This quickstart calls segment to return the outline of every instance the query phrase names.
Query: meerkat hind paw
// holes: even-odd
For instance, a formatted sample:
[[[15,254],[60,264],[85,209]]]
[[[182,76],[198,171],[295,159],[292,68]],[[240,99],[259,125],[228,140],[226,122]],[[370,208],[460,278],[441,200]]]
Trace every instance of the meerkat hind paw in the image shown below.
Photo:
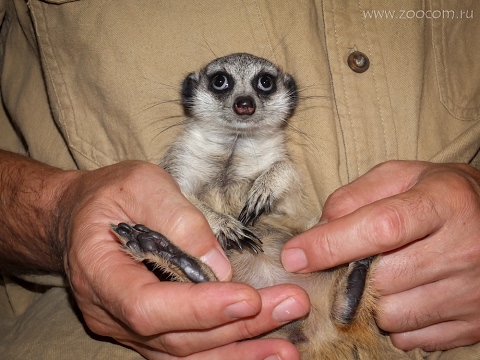
[[[368,272],[371,264],[375,258],[375,255],[367,258],[357,261],[351,263],[349,267],[349,271],[347,275],[346,284],[346,288],[341,292],[337,294],[335,301],[333,315],[336,321],[342,324],[347,325],[351,323],[354,319],[362,299],[367,281]]]
[[[120,223],[117,225],[110,225],[111,229],[123,244],[123,249],[137,260],[146,263],[147,267],[159,277],[159,273],[165,273],[171,278],[178,281],[184,281],[197,283],[201,282],[217,280],[212,270],[205,264],[198,259],[188,254],[175,245],[163,235],[150,229],[143,225],[139,224],[132,226],[125,223]]]

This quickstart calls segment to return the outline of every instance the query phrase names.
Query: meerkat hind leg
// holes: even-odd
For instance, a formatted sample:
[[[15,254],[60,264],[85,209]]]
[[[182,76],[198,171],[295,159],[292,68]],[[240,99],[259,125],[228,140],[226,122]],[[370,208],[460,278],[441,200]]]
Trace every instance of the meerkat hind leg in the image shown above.
[[[367,278],[370,266],[375,258],[375,255],[361,260],[350,263],[345,284],[345,288],[337,293],[333,309],[333,316],[336,321],[341,324],[346,325],[350,324],[354,319],[363,296],[367,282]]]
[[[158,278],[163,278],[162,273],[166,275],[173,280],[198,283],[209,281],[216,281],[217,279],[212,270],[206,265],[198,259],[188,254],[175,245],[163,235],[139,224],[132,226],[124,223],[110,226],[115,235],[119,238],[125,251],[138,261],[144,262],[150,270],[156,274]]]

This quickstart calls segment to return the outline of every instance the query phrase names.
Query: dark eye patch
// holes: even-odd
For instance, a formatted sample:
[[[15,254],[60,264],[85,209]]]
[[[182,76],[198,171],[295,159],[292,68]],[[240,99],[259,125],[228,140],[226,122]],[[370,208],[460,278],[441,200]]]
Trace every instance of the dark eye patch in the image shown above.
[[[209,77],[209,86],[210,90],[216,93],[220,94],[225,93],[233,89],[234,82],[232,77],[228,74],[224,72],[219,72],[214,74]]]
[[[277,88],[276,85],[276,77],[270,74],[266,73],[261,73],[253,80],[252,85],[257,92],[261,95],[267,95],[271,94],[275,92]]]

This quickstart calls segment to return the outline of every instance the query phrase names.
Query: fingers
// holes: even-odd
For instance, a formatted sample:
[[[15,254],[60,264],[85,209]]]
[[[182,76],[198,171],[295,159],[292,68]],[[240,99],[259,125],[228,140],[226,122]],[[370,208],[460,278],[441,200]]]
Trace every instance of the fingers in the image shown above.
[[[377,306],[381,309],[376,316],[377,323],[379,327],[387,331],[396,333],[407,332],[417,329],[425,328],[441,322],[448,321],[465,317],[472,310],[467,307],[457,308],[451,306],[457,297],[466,295],[453,290],[451,281],[445,280],[425,285],[394,295],[383,296],[378,299]]]
[[[476,184],[462,166],[440,166],[432,165],[432,169],[420,171],[422,163],[413,162],[413,166],[406,162],[406,173],[413,172],[412,167],[421,172],[408,181],[403,178],[403,185],[390,186],[384,185],[384,189],[400,189],[402,186],[410,190],[371,203],[359,204],[355,195],[349,196],[351,190],[348,191],[345,201],[360,206],[356,209],[339,218],[334,217],[327,222],[323,222],[289,241],[282,250],[282,262],[287,270],[303,272],[320,270],[396,249],[431,235],[443,227],[449,221],[458,231],[466,232],[462,218],[471,217],[478,207],[478,195],[475,191]],[[363,186],[371,188],[371,184],[367,181]],[[357,185],[361,183],[359,178]],[[365,197],[360,196],[364,201]]]
[[[119,251],[116,243],[111,242],[111,250],[107,241],[102,243],[102,253],[93,249],[90,258],[90,269],[100,274],[93,284],[89,282],[95,293],[93,298],[100,299],[93,307],[88,304],[90,298],[84,300],[78,285],[74,286],[74,291],[88,326],[96,333],[111,336],[125,343],[133,341],[143,344],[149,348],[179,355],[184,355],[260,335],[308,313],[309,309],[309,299],[304,290],[292,285],[283,285],[257,291],[245,284],[212,282],[200,284],[161,282],[141,264],[133,262],[127,255]],[[73,272],[73,281],[78,282]]]
[[[345,216],[315,227],[295,237],[284,245],[281,256],[283,264],[288,271],[309,272],[328,268],[388,251],[401,247],[413,241],[424,237],[439,229],[446,219],[435,214],[432,201],[423,190],[411,189],[410,191],[364,206]]]
[[[118,326],[114,332],[112,324],[105,324],[104,330],[121,342],[126,343],[134,341],[147,348],[181,356],[221,346],[260,335],[307,314],[309,310],[309,302],[308,297],[303,290],[292,285],[284,285],[260,290],[258,293],[244,284],[226,283],[204,283],[200,284],[168,283],[156,283],[137,289],[130,289],[135,294],[130,298],[125,298],[120,318],[127,327]],[[99,331],[94,327],[94,331]]]
[[[133,220],[138,219],[153,230],[159,231],[178,246],[193,255],[198,257],[213,269],[220,280],[227,280],[231,278],[231,267],[229,262],[214,235],[207,221],[200,211],[183,196],[177,184],[169,174],[158,166],[141,164],[142,169],[135,172],[129,183],[136,184],[141,184],[143,197],[135,197],[132,203],[125,204],[126,212]],[[138,189],[134,188],[132,192],[138,194]]]
[[[146,336],[173,331],[180,331],[186,329],[194,331],[208,329],[229,323],[218,334],[224,338],[233,341],[258,335],[304,315],[308,312],[309,308],[308,298],[301,289],[291,285],[284,285],[272,288],[263,289],[258,292],[245,284],[231,283],[204,283],[195,285],[182,283],[160,283],[148,285],[138,290],[139,294],[134,295],[124,300],[122,319],[137,333]],[[249,318],[242,323],[234,321],[244,318]],[[202,332],[196,334],[197,339],[203,337]],[[210,333],[218,333],[213,328]],[[193,303],[190,299],[197,299]],[[210,343],[215,341],[210,339]]]
[[[379,295],[384,296],[406,291],[424,284],[429,284],[459,274],[468,274],[470,265],[466,257],[464,256],[473,257],[474,245],[469,249],[461,249],[455,238],[447,234],[442,230],[419,241],[412,242],[409,246],[382,255],[377,263],[372,279],[373,284]],[[471,250],[472,254],[468,254]]]
[[[418,161],[389,161],[378,165],[362,176],[349,184],[338,189],[329,196],[324,206],[322,216],[322,220],[332,220],[348,214],[363,206],[388,197],[407,191],[414,185],[419,173],[426,168],[427,163]]]
[[[456,321],[442,322],[423,328],[401,333],[390,333],[390,337],[395,347],[407,351],[417,348],[421,348],[426,351],[431,351],[446,350],[462,346],[470,345],[475,343],[479,340],[471,334],[477,332],[478,324],[474,325],[465,321],[457,320]]]
[[[260,339],[258,340],[253,340],[233,343],[220,347],[204,351],[181,358],[187,360],[222,360],[226,359],[235,360],[242,360],[246,359],[253,360],[296,360],[300,359],[298,351],[294,345],[287,341],[279,339]],[[168,360],[179,359],[178,357],[156,351],[137,343],[124,343],[134,348],[142,355],[151,360]]]
[[[479,340],[480,314],[478,307],[480,292],[478,287],[480,255],[479,237],[480,193],[480,172],[466,165],[454,164],[433,164],[413,162],[393,162],[378,166],[369,173],[334,193],[327,201],[321,223],[312,229],[294,238],[285,245],[282,251],[282,261],[287,270],[305,272],[323,269],[382,253],[373,273],[373,286],[381,296],[377,304],[377,322],[380,328],[390,332],[395,345],[405,350],[419,347],[428,350],[446,349],[451,347],[471,344]],[[395,170],[390,173],[385,169]]]
[[[66,269],[77,302],[90,329],[96,333],[112,337],[146,353],[157,351],[179,355],[187,355],[260,335],[308,313],[309,309],[309,300],[304,290],[292,285],[283,285],[258,291],[245,284],[216,282],[199,284],[161,282],[140,263],[134,261],[126,254],[122,252],[114,234],[110,231],[109,224],[119,222],[142,223],[161,232],[178,245],[194,255],[199,256],[216,271],[220,278],[227,279],[231,276],[230,266],[204,217],[180,192],[176,183],[160,167],[143,163],[127,162],[87,173],[73,193],[78,194],[78,204],[72,217],[69,250],[65,257]],[[285,350],[292,347],[283,342]],[[253,353],[263,355],[258,348]],[[248,349],[248,345],[242,345],[240,349]],[[219,350],[219,357],[227,353]],[[261,344],[272,344],[268,341]]]
[[[379,298],[377,305],[378,311],[376,317],[379,327],[396,335],[391,337],[398,339],[398,346],[403,349],[408,350],[414,347],[435,350],[474,343],[478,341],[478,329],[480,325],[480,315],[478,311],[478,300],[480,296],[480,289],[476,284],[480,275],[478,268],[478,257],[474,259],[470,267],[465,261],[457,261],[449,256],[450,251],[443,254],[439,254],[440,262],[433,262],[429,266],[437,269],[429,274],[433,274],[431,282],[424,282],[425,275],[414,276],[413,280],[414,288],[408,281],[410,273],[415,274],[415,270],[399,272],[390,275],[391,282],[405,284],[409,290],[402,291],[392,285],[386,289],[391,292],[385,296],[385,291],[381,287],[379,292],[384,295]],[[416,268],[414,261],[407,269],[414,268],[420,273],[429,272],[424,268]],[[377,268],[374,274],[374,283],[378,282],[376,278],[385,271]],[[442,334],[438,329],[444,329]],[[440,326],[443,322],[447,326]],[[459,247],[458,242],[454,247]],[[403,280],[398,281],[397,277]],[[389,257],[395,255],[385,255]]]
[[[183,356],[203,350],[218,347],[234,342],[255,337],[272,330],[291,321],[307,314],[309,310],[308,299],[302,292],[304,291],[290,285],[284,285],[263,289],[259,291],[262,298],[262,311],[255,316],[224,324],[223,326],[213,327],[207,330],[178,331],[160,335],[144,343],[153,348],[162,349],[169,353]],[[234,304],[232,309],[227,308],[228,313],[234,311],[235,317],[237,310],[237,304]],[[211,314],[206,313],[201,316],[211,316]],[[216,284],[222,286],[226,284]]]
[[[96,247],[90,248],[88,265],[84,265],[81,259],[78,264],[73,263],[70,277],[77,300],[81,303],[83,296],[88,301],[98,299],[94,305],[105,309],[121,322],[125,324],[135,333],[146,336],[164,332],[185,329],[202,329],[216,326],[242,317],[254,315],[260,311],[262,304],[259,294],[248,285],[228,283],[222,288],[220,283],[209,283],[204,286],[195,286],[189,283],[160,282],[142,263],[136,263],[126,254],[121,251],[117,243],[104,241],[100,249]],[[79,267],[87,266],[95,278],[85,280],[84,275],[87,270],[82,271]],[[228,311],[227,306],[237,304],[236,312]],[[91,329],[99,333],[104,329]],[[77,260],[71,259],[72,263]]]
[[[143,162],[123,162],[87,173],[82,179],[83,183],[87,182],[90,186],[82,186],[90,191],[85,191],[87,199],[83,204],[82,210],[76,215],[75,223],[81,226],[96,224],[108,227],[110,223],[126,222],[143,224],[150,228],[163,234],[178,246],[194,256],[198,257],[212,268],[220,280],[229,280],[231,276],[231,266],[203,214],[184,197],[174,179],[164,170],[159,166]]]

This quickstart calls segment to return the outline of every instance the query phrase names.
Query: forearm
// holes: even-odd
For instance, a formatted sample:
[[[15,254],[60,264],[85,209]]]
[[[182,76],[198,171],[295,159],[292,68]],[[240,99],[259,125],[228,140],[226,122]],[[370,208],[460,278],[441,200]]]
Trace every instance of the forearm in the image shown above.
[[[63,272],[63,256],[65,245],[66,214],[72,210],[67,208],[70,201],[63,201],[65,191],[72,180],[78,176],[77,172],[61,170],[19,155],[0,150],[0,272]]]

